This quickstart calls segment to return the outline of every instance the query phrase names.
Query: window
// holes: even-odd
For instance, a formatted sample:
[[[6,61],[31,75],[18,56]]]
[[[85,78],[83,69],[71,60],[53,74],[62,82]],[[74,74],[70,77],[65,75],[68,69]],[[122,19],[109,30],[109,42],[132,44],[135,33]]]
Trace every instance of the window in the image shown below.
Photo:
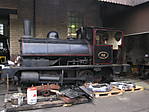
[[[3,35],[4,35],[4,25],[2,24],[0,24],[0,34]]]
[[[69,12],[68,15],[68,25],[67,36],[74,37],[76,37],[76,33],[77,29],[81,27],[82,25],[83,27],[83,19],[82,15],[81,17],[79,13],[71,12]]]

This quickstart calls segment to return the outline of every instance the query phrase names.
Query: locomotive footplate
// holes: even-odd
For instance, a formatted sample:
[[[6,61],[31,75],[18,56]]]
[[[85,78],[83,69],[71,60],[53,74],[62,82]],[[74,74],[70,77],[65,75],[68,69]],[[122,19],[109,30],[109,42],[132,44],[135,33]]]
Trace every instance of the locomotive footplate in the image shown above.
[[[128,72],[129,68],[129,65],[127,64],[111,64],[107,65],[80,65],[62,66],[58,66],[40,67],[15,67],[7,68],[3,69],[1,77],[4,78],[6,78],[8,76],[9,78],[13,78],[17,76],[17,77],[19,76],[20,77],[16,80],[28,81],[33,82],[51,82],[56,82],[63,83],[65,81],[82,81],[87,80],[85,79],[89,77],[84,77],[70,76],[68,72],[68,76],[65,76],[64,73],[65,71],[77,71],[90,70],[94,72],[92,73],[99,72],[104,68],[109,68],[113,70],[113,73],[122,72]],[[57,75],[47,76],[41,75],[39,74],[46,71],[59,71],[61,72]]]

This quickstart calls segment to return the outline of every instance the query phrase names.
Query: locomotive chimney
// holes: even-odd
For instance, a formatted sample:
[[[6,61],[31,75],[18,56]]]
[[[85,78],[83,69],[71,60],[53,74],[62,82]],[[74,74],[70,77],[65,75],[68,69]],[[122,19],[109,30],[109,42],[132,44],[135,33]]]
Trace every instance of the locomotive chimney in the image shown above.
[[[31,34],[31,21],[26,19],[25,21],[24,19],[24,36],[22,37],[28,38],[32,37]]]

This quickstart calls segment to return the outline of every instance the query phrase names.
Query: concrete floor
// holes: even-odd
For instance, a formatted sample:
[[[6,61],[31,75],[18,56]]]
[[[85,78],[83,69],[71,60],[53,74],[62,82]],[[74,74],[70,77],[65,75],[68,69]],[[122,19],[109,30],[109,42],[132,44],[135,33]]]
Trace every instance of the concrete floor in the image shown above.
[[[49,108],[36,110],[28,111],[21,111],[24,112],[149,112],[149,83],[147,83],[143,81],[133,80],[134,81],[140,85],[145,86],[147,90],[130,93],[127,93],[117,96],[108,97],[95,99],[93,102],[94,103],[90,103],[84,104],[76,105],[69,107],[65,107]],[[2,107],[4,95],[1,95],[0,98],[0,104]],[[2,92],[4,88],[0,88],[0,92],[2,89]]]
[[[144,91],[132,93],[128,93],[118,96],[109,97],[105,98],[101,98],[95,99],[93,103],[83,104],[77,105],[70,107],[64,107],[50,108],[37,110],[27,111],[30,112],[149,112],[149,91],[147,90]]]
[[[4,102],[4,96],[6,95],[4,95],[6,92],[6,86],[2,84],[0,84],[0,112],[3,110]]]

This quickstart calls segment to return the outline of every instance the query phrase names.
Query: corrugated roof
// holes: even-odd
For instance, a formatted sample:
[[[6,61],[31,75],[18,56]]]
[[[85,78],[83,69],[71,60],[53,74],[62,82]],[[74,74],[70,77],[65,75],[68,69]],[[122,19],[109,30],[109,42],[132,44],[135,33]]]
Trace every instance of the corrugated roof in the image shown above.
[[[131,0],[133,1],[132,5],[133,3],[133,6],[135,6],[149,1],[149,0]]]
[[[99,1],[113,3],[118,4],[131,6],[135,6],[149,1],[149,0],[97,0]]]

